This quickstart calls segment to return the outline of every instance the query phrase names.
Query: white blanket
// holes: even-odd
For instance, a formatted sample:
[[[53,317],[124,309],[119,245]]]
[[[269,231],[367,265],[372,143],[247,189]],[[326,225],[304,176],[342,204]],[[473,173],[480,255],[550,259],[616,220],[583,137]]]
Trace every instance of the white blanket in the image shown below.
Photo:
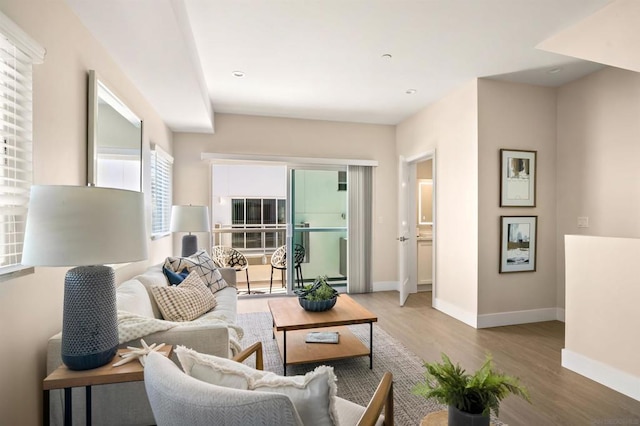
[[[192,326],[198,326],[214,324],[226,325],[229,331],[230,341],[230,347],[233,355],[239,353],[242,349],[239,343],[244,334],[242,328],[234,324],[227,322],[224,317],[208,317],[187,322],[179,322],[167,321],[143,316],[124,311],[118,311],[118,331],[120,344],[141,338],[153,333],[170,329],[174,327],[181,326],[187,327]]]

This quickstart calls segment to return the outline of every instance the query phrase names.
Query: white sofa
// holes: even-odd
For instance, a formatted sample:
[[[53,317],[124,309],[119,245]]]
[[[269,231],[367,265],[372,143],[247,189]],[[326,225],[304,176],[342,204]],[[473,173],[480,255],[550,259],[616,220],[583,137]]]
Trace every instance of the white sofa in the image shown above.
[[[92,387],[92,416],[94,425],[149,425],[155,422],[147,397],[143,381],[127,383],[96,386]],[[230,358],[231,352],[228,327],[223,324],[192,325],[186,323],[165,331],[157,332],[144,337],[145,343],[164,343],[174,345],[180,344],[200,352]],[[140,315],[162,319],[160,311],[150,290],[151,286],[167,286],[168,282],[162,271],[162,265],[155,265],[142,274],[120,284],[116,290],[118,309]],[[224,317],[227,322],[235,324],[237,312],[236,270],[230,268],[220,268],[220,272],[230,286],[215,293],[217,303],[215,308],[202,316]],[[61,332],[49,339],[47,350],[47,375],[61,365]],[[84,425],[85,413],[85,388],[73,388],[73,424]],[[62,425],[64,401],[62,390],[50,391],[51,425]],[[133,346],[140,347],[140,341],[125,342],[120,347]]]

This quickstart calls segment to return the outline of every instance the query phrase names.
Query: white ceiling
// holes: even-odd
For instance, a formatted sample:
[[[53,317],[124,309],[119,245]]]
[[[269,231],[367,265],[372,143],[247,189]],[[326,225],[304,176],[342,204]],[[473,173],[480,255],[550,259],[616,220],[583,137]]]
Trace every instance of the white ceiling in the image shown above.
[[[609,0],[171,0],[66,0],[70,6],[174,131],[213,132],[213,112],[247,114],[387,124],[397,124],[455,88],[477,77],[488,77],[541,85],[558,86],[599,69],[601,65],[535,49],[537,44],[604,7]],[[233,77],[233,71],[244,71],[245,77]],[[548,73],[552,68],[561,68],[560,72]],[[407,89],[415,89],[416,93],[409,95]]]

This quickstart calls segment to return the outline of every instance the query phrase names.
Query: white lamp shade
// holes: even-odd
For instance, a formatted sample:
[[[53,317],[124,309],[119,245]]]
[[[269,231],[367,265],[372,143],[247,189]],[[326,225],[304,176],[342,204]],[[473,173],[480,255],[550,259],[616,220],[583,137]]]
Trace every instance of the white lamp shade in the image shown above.
[[[26,225],[22,264],[33,266],[83,266],[131,262],[147,259],[147,245],[143,193],[118,189],[76,186],[49,186],[41,185],[32,187]]]
[[[177,206],[172,206],[170,228],[170,232],[206,232],[210,231],[210,226],[208,208],[207,206],[191,206],[175,205]]]

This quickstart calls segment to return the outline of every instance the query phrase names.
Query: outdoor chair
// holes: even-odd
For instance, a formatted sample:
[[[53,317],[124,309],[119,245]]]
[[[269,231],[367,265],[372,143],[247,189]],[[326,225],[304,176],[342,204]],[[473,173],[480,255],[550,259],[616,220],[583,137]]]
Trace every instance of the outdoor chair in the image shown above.
[[[248,272],[249,263],[246,257],[239,251],[231,247],[223,246],[214,246],[212,250],[212,259],[215,265],[220,268],[233,268],[238,272],[244,270],[246,274],[247,286],[247,293],[250,294],[250,284]]]
[[[269,291],[271,294],[273,282],[273,274],[275,268],[281,270],[282,280],[282,286],[285,287],[285,272],[287,268],[286,255],[286,246],[284,245],[277,248],[271,256],[271,268],[270,289]],[[302,270],[301,265],[304,260],[306,252],[304,247],[299,244],[294,244],[294,265],[296,276],[297,285],[302,287],[303,281]]]

